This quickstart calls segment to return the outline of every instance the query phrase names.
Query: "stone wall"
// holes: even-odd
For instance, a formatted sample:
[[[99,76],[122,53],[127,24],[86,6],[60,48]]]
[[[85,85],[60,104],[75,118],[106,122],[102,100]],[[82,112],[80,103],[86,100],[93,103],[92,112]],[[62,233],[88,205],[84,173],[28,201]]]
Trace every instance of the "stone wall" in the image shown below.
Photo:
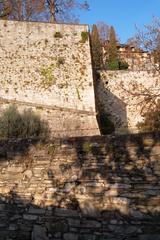
[[[97,123],[96,116],[95,112],[82,110],[78,110],[69,108],[57,107],[53,107],[48,105],[38,104],[28,102],[24,102],[12,100],[2,99],[0,97],[0,113],[2,114],[6,108],[7,109],[10,105],[15,105],[21,114],[24,110],[31,109],[35,113],[42,119],[44,120],[49,129],[50,133],[50,138],[55,137],[78,136],[82,136],[97,135],[99,132],[97,127]]]
[[[137,123],[143,121],[143,114],[147,111],[150,106],[151,100],[147,97],[157,93],[158,95],[160,83],[159,74],[152,71],[132,71],[122,70],[120,71],[101,71],[99,80],[97,80],[96,89],[96,94],[98,103],[102,105],[106,112],[110,114],[111,119],[113,122],[117,131],[137,131]]]
[[[69,130],[66,126],[72,126],[75,131],[77,130],[75,123],[73,126],[74,116],[72,119],[70,112],[73,110],[78,113],[76,118],[80,120],[78,111],[83,111],[84,115],[85,129],[88,121],[88,113],[85,118],[85,112],[92,112],[92,128],[97,129],[93,131],[87,131],[85,135],[99,134],[95,116],[95,102],[92,71],[90,48],[87,25],[74,25],[58,24],[31,22],[21,22],[0,20],[0,80],[0,98],[8,101],[23,102],[23,106],[30,104],[35,106],[39,105],[51,107],[57,110],[58,115],[62,115],[60,112],[64,109],[68,109],[68,115],[66,110],[65,112],[66,117],[60,119],[61,122],[68,121],[65,125],[57,125],[57,130],[64,132]],[[53,119],[53,124],[56,124],[56,120]],[[90,128],[89,123],[86,129]],[[78,124],[81,125],[81,120]]]
[[[0,140],[0,240],[22,240],[41,240],[112,240],[143,240],[160,239],[160,161],[160,134],[141,134],[135,135],[83,138],[62,139],[47,143],[38,142],[38,140]]]

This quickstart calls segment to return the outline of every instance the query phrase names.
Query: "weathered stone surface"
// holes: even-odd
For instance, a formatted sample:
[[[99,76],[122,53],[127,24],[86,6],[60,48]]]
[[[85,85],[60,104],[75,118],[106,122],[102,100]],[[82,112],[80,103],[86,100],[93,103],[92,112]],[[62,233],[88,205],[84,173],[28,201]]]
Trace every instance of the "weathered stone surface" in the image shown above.
[[[95,236],[92,234],[84,234],[79,236],[79,240],[96,240],[96,236]]]
[[[49,240],[49,238],[47,237],[45,228],[39,225],[34,225],[33,228],[32,235],[32,239],[30,240]]]
[[[15,240],[31,240],[31,235],[40,239],[46,237],[50,240],[122,240],[126,239],[131,240],[150,240],[152,235],[156,240],[159,239],[160,229],[160,209],[159,205],[160,201],[160,176],[154,173],[160,168],[154,166],[160,164],[157,158],[150,160],[150,158],[140,160],[139,156],[143,156],[147,153],[143,144],[146,134],[138,135],[99,137],[88,138],[65,139],[65,149],[60,147],[62,139],[55,143],[55,151],[54,155],[48,153],[48,146],[54,143],[47,143],[40,146],[33,145],[29,142],[30,147],[25,152],[25,161],[23,155],[18,160],[13,158],[9,163],[9,167],[16,166],[23,167],[22,173],[15,173],[7,172],[8,166],[0,163],[0,172],[3,168],[3,174],[0,174],[0,240],[5,240],[8,238]],[[13,156],[23,145],[27,146],[28,141],[15,140],[10,142],[0,142],[0,148],[4,148],[4,152],[14,148]],[[95,152],[84,153],[83,148],[84,141],[91,142],[90,146],[96,140],[99,145],[99,151]],[[130,148],[133,144],[137,146],[138,151],[137,156],[133,161],[129,158]],[[160,137],[157,133],[155,144],[157,147],[160,142]],[[132,170],[124,167],[129,164],[135,166]],[[148,174],[146,168],[152,169],[152,173]],[[68,183],[70,192],[64,190]],[[52,158],[52,164],[47,162],[49,158]],[[82,168],[82,164],[85,164],[85,168]],[[94,169],[88,167],[94,165]],[[155,135],[149,134],[150,138]],[[46,155],[47,165],[45,162]]]
[[[159,73],[153,75],[152,71],[148,72],[148,71],[109,71],[100,71],[101,79],[102,80],[97,83],[97,93],[98,99],[100,103],[104,108],[106,112],[110,114],[111,120],[112,120],[117,131],[123,134],[129,132],[137,132],[137,123],[143,121],[143,111],[147,109],[147,106],[142,112],[142,108],[144,100],[144,96],[140,94],[135,94],[133,98],[132,93],[137,93],[146,90],[153,92],[159,82]],[[146,139],[144,142],[151,144],[151,140]],[[153,80],[149,81],[148,82],[148,78]],[[141,88],[141,91],[137,90]]]
[[[37,215],[25,214],[24,213],[23,218],[26,220],[32,221],[37,219],[39,217]]]
[[[88,32],[88,25],[51,24],[49,23],[14,21],[6,21],[0,20],[0,26],[1,31],[0,40],[1,44],[0,53],[1,66],[0,67],[0,102],[1,100],[0,113],[8,106],[8,103],[16,105],[20,111],[27,108],[31,108],[41,116],[45,120],[49,123],[52,135],[57,137],[68,136],[87,136],[99,134],[98,124],[96,119],[95,102],[93,82],[92,65],[90,50],[89,37],[85,42],[81,43],[82,37],[82,32]],[[8,37],[6,40],[6,32],[7,31]],[[60,36],[56,37],[57,32]]]
[[[73,233],[68,233],[64,234],[64,240],[78,240],[78,235]]]
[[[45,213],[45,209],[41,208],[36,208],[31,206],[29,209],[29,214],[34,215],[43,215]]]
[[[12,231],[14,231],[18,229],[18,226],[15,224],[10,224],[9,226],[9,230]]]
[[[139,239],[142,240],[151,240],[155,239],[156,240],[160,240],[160,234],[156,234],[152,233],[154,234],[149,235],[151,234],[147,234],[141,235]]]

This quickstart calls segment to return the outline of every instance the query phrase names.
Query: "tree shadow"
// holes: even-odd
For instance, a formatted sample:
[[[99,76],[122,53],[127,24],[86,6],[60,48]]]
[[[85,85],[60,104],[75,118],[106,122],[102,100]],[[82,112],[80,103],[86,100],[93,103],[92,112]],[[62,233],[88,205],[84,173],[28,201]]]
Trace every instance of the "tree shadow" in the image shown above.
[[[44,143],[45,141],[46,140],[37,138],[27,139],[17,139],[14,138],[10,139],[1,139],[0,142],[0,164],[5,163],[8,161],[14,160],[16,157],[17,159],[28,155],[29,149],[30,151],[31,146],[35,146],[39,143]]]
[[[41,148],[34,146],[32,150],[28,152],[27,158],[30,159],[30,165],[15,178],[11,174],[6,183],[7,177],[3,178],[3,169],[7,172],[7,167],[4,168],[3,162],[0,162],[0,170],[2,174],[0,178],[1,189],[0,196],[0,239],[31,239],[35,240],[39,239],[90,240],[122,240],[127,239],[132,240],[159,239],[160,235],[160,210],[159,206],[160,196],[160,188],[159,184],[160,172],[159,168],[160,146],[160,133],[133,134],[124,136],[103,136],[62,139],[42,145]],[[19,141],[19,149],[22,145]],[[13,163],[12,168],[15,163],[13,158]]]

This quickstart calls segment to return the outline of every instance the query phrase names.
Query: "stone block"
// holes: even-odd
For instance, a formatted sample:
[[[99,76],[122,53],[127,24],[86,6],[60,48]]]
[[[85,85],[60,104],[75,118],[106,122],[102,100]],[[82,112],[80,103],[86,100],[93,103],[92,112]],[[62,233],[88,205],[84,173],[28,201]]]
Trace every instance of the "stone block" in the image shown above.
[[[39,217],[37,215],[25,214],[23,214],[23,219],[30,221],[34,221]]]
[[[66,233],[63,235],[64,239],[65,240],[78,240],[78,235],[74,233]]]

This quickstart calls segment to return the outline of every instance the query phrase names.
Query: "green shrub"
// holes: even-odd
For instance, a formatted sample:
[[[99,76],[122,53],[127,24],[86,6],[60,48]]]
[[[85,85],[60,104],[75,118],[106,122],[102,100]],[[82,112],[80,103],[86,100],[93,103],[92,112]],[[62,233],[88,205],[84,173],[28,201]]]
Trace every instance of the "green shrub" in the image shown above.
[[[59,57],[57,61],[57,64],[58,68],[59,66],[64,64],[65,63],[65,59],[63,57]]]
[[[50,64],[52,65],[45,67],[47,68],[42,68],[40,74],[43,76],[42,85],[46,87],[50,87],[55,83],[54,74],[53,72],[55,68],[54,64]]]
[[[92,146],[89,142],[85,142],[83,145],[83,151],[87,153],[90,153],[92,150]]]
[[[34,113],[31,109],[25,110],[21,114],[13,104],[12,106],[10,106],[4,111],[0,117],[0,137],[7,138],[18,138],[16,137],[25,138],[34,138],[32,137],[48,138],[49,136],[49,131],[48,126],[45,122],[41,120],[39,116]]]
[[[119,62],[117,61],[110,61],[109,63],[108,61],[107,68],[109,70],[119,70]]]
[[[119,61],[119,69],[122,70],[127,70],[129,66],[127,62],[123,61]]]
[[[81,32],[81,42],[84,43],[88,40],[89,36],[89,33],[87,32],[83,32],[85,31]]]

